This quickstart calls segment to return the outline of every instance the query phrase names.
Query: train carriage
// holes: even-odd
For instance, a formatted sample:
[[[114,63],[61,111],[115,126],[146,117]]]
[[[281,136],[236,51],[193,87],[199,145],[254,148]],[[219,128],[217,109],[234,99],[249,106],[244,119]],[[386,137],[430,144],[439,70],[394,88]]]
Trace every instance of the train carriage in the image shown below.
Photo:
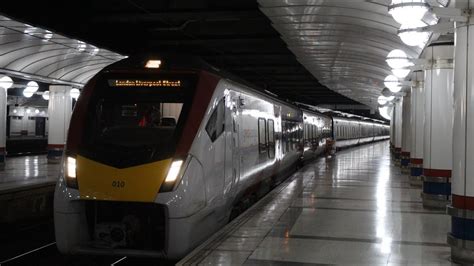
[[[333,139],[332,132],[332,121],[331,117],[311,110],[303,109],[304,138],[304,147],[303,160],[305,161],[313,159],[322,154],[328,149],[327,145]]]
[[[77,103],[71,119],[63,166],[55,191],[54,212],[57,247],[64,254],[96,254],[156,257],[172,259],[180,258],[229,221],[242,199],[255,194],[264,193],[295,169],[302,161],[316,157],[327,148],[326,144],[335,140],[339,146],[359,144],[362,136],[369,141],[375,140],[373,126],[368,130],[360,130],[360,122],[344,118],[336,118],[286,102],[252,88],[245,83],[206,64],[200,60],[184,56],[161,56],[157,57],[136,57],[125,59],[106,68],[89,81]]]
[[[204,65],[183,67],[175,62],[161,57],[161,68],[143,68],[147,61],[129,61],[119,63],[103,70],[86,86],[72,117],[66,151],[64,175],[59,180],[55,195],[55,216],[57,243],[63,253],[83,253],[114,254],[179,258],[228,221],[233,205],[251,187],[295,167],[302,154],[302,112],[298,108],[223,77]]]

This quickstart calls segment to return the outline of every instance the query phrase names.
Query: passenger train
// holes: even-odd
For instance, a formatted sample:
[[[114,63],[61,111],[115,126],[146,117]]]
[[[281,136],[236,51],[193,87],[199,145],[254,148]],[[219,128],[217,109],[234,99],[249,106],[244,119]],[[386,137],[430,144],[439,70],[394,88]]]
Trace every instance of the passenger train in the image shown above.
[[[73,112],[67,140],[63,167],[55,190],[54,205],[55,230],[58,250],[66,254],[99,254],[156,257],[175,259],[183,256],[228,222],[240,200],[263,189],[264,185],[274,185],[293,172],[299,164],[329,150],[384,139],[389,136],[389,126],[374,121],[328,115],[300,105],[296,105],[261,92],[197,59],[183,56],[163,56],[154,58],[132,57],[116,63],[102,70],[86,84]]]

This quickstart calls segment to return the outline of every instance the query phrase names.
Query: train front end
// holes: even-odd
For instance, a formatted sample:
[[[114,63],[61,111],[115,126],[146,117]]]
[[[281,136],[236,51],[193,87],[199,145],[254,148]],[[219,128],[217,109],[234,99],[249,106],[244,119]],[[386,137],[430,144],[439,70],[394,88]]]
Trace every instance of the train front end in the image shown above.
[[[72,115],[61,174],[55,190],[54,211],[56,236],[58,249],[64,254],[98,254],[174,258],[179,258],[199,241],[201,236],[191,228],[200,218],[200,212],[206,204],[201,165],[189,152],[191,145],[207,106],[206,100],[210,96],[217,80],[211,75],[198,70],[177,69],[171,66],[144,67],[149,61],[135,61],[136,66],[130,67],[130,62],[113,65],[97,74],[85,87]]]

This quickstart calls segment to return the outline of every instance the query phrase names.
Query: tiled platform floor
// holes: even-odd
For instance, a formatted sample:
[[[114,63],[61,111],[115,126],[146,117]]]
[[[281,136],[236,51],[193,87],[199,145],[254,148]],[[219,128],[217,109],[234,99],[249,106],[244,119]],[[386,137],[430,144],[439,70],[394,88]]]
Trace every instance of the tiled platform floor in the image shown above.
[[[33,187],[39,185],[54,184],[57,179],[59,171],[59,164],[48,164],[47,162],[46,155],[39,155],[35,156],[8,157],[4,169],[0,169],[0,193],[6,191],[15,190],[27,187]]]
[[[332,158],[321,158],[305,167],[220,231],[181,261],[179,264],[226,265],[296,265],[315,264],[388,265],[450,265],[450,250],[446,243],[446,235],[450,228],[450,219],[444,212],[423,209],[420,196],[420,189],[410,187],[407,176],[401,174],[399,169],[391,163],[388,141],[353,148],[339,152]]]

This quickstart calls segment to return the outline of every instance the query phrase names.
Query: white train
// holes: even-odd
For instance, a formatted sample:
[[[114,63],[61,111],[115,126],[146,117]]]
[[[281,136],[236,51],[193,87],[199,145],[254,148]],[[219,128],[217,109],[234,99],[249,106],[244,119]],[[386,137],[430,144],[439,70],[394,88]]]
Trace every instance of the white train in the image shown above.
[[[64,167],[56,187],[54,212],[57,244],[60,251],[67,254],[96,254],[157,257],[175,259],[183,256],[228,222],[239,202],[248,195],[263,193],[296,169],[297,165],[326,151],[334,140],[339,147],[388,138],[388,126],[373,122],[336,118],[296,106],[255,90],[241,82],[191,58],[161,57],[151,60],[140,58],[129,58],[106,68],[89,81],[77,103],[71,120],[64,161]]]

